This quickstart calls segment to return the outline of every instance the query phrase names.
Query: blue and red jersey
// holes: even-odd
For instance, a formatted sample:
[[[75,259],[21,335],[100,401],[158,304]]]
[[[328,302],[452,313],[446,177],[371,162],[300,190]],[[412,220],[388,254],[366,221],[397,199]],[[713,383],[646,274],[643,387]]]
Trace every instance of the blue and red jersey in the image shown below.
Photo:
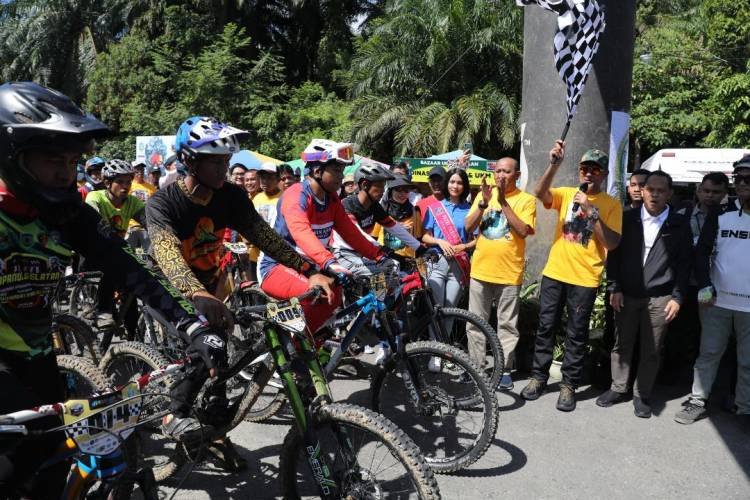
[[[334,229],[353,249],[368,259],[375,260],[380,256],[380,249],[365,237],[347,215],[337,194],[327,194],[324,200],[316,198],[308,180],[293,185],[285,190],[278,203],[274,229],[279,234],[301,254],[311,260],[322,269],[335,259],[330,249]],[[266,254],[261,261],[260,270],[261,276],[265,277],[277,262]]]

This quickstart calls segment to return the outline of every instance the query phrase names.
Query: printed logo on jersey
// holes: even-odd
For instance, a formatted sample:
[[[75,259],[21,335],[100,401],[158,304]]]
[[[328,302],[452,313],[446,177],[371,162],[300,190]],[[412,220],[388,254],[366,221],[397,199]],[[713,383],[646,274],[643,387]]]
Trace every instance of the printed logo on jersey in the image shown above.
[[[332,234],[333,228],[333,221],[327,223],[321,224],[311,224],[311,228],[316,236],[317,239],[326,246],[327,246]]]
[[[16,309],[26,309],[45,306],[47,301],[47,295],[55,286],[64,273],[65,267],[59,258],[19,253],[13,253],[3,261],[0,277],[0,301],[4,306]]]
[[[563,228],[563,238],[567,241],[574,243],[579,243],[583,246],[586,247],[591,239],[593,232],[593,221],[585,215],[584,211],[579,208],[574,214],[572,209],[573,203],[572,201],[569,206]]]
[[[507,220],[503,212],[498,210],[490,209],[484,213],[480,226],[480,231],[481,235],[490,240],[497,240],[504,238],[509,240],[511,239],[510,230]]]
[[[183,255],[192,267],[202,271],[210,271],[214,269],[218,266],[220,249],[222,248],[222,241],[223,229],[219,230],[215,230],[214,221],[208,217],[201,217],[198,221],[191,237],[183,242]]]

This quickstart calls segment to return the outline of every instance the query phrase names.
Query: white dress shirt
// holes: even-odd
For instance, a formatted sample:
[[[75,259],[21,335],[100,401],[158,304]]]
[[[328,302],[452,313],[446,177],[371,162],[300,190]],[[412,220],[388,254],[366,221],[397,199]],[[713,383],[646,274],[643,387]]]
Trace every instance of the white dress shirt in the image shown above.
[[[641,217],[643,229],[644,246],[643,263],[645,263],[658,235],[661,228],[669,213],[669,206],[667,205],[660,215],[653,216],[648,213],[644,206],[641,207]]]

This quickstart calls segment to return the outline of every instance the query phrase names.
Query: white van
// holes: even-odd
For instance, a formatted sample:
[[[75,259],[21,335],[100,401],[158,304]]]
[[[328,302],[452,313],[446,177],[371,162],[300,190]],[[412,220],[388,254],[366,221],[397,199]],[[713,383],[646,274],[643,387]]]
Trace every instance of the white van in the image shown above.
[[[675,184],[682,185],[697,184],[701,182],[704,175],[711,172],[722,172],[730,176],[733,170],[733,163],[740,159],[746,154],[750,154],[750,149],[662,149],[642,163],[641,168],[651,171],[661,170],[671,175]]]

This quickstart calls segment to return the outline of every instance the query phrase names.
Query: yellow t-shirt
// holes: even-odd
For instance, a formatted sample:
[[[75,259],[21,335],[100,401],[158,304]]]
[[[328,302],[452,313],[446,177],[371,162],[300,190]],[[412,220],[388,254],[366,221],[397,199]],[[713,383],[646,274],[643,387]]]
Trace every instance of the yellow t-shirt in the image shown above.
[[[395,250],[398,255],[415,258],[415,250],[396,237],[385,231],[380,224],[375,224],[372,231],[372,236],[382,245]],[[417,239],[421,239],[423,234],[422,221],[419,212],[415,209],[411,217],[398,221],[408,232]]]
[[[282,192],[280,191],[276,194],[272,196],[268,196],[265,192],[261,191],[252,198],[252,202],[256,210],[267,223],[273,228],[277,214],[277,207],[278,201],[281,196]],[[260,254],[260,249],[254,246],[250,246],[249,251],[249,259],[253,262],[258,262]]]
[[[151,184],[146,182],[140,183],[134,180],[131,185],[130,194],[141,200],[142,202],[146,203],[149,198],[156,192],[156,188]],[[137,221],[131,219],[129,224],[129,228],[140,225]]]
[[[578,191],[578,187],[561,187],[551,189],[553,200],[549,207],[559,212],[554,242],[551,248],[548,260],[543,272],[544,276],[573,285],[588,287],[598,287],[606,257],[606,248],[594,237],[592,220],[583,217],[583,213],[580,209],[574,216],[572,209],[573,199]],[[602,192],[596,195],[588,195],[588,201],[598,209],[600,219],[609,228],[620,235],[622,230],[622,205],[606,193]]]
[[[525,259],[525,239],[518,236],[512,231],[497,199],[497,186],[492,191],[492,197],[488,204],[488,208],[484,211],[479,227],[479,235],[471,264],[471,277],[488,283],[508,285],[518,285],[522,284]],[[536,199],[532,196],[517,189],[505,196],[509,206],[522,222],[535,230],[536,214]],[[475,199],[469,214],[478,210],[478,205],[482,198],[481,193]]]

